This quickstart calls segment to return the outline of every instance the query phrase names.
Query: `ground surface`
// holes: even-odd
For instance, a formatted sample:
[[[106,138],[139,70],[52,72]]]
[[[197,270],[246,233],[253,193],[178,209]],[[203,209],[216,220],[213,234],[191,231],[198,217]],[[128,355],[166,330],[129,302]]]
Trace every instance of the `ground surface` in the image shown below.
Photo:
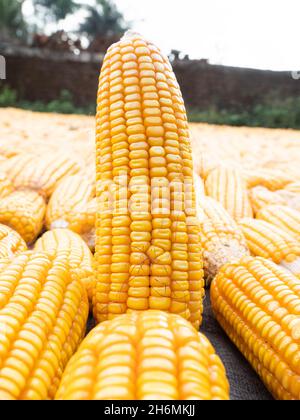
[[[203,169],[203,156],[209,156],[210,163],[214,159],[223,159],[239,165],[247,164],[250,168],[263,163],[264,167],[274,166],[282,169],[286,168],[298,174],[300,158],[300,132],[289,130],[280,130],[237,128],[214,126],[203,124],[191,124],[194,152],[194,157],[196,168]],[[30,151],[38,145],[45,144],[45,149],[60,149],[65,152],[72,151],[93,164],[95,122],[93,117],[56,115],[52,114],[38,114],[12,109],[0,109],[0,147],[9,145],[13,149],[22,146]],[[202,330],[212,342],[225,365],[231,384],[231,395],[234,400],[268,400],[272,398],[264,387],[262,383],[245,360],[226,337],[213,317],[210,306],[209,297],[206,297],[204,320]]]

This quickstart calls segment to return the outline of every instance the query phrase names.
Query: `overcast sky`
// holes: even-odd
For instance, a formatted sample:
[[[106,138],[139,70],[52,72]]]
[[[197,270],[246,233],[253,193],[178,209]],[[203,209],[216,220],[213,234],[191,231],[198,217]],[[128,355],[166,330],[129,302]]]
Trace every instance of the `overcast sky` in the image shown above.
[[[127,19],[133,22],[132,28],[154,41],[167,53],[173,48],[189,54],[193,58],[208,58],[212,63],[278,70],[300,70],[300,42],[299,29],[300,5],[300,0],[114,0]],[[67,30],[71,27],[74,22],[73,18],[67,22]],[[82,0],[91,3],[94,0]]]

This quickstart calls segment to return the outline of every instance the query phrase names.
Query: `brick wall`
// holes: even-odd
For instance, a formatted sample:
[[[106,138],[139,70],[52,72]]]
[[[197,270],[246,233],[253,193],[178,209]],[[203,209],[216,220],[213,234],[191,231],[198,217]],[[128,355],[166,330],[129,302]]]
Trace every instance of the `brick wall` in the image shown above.
[[[49,101],[57,98],[62,90],[67,88],[72,94],[77,105],[86,105],[95,102],[100,67],[103,57],[98,54],[84,53],[79,57],[66,53],[56,53],[43,50],[12,48],[0,44],[0,54],[5,56],[7,64],[7,80],[0,85],[7,84],[18,91],[22,99]],[[203,61],[183,61],[174,61],[173,65],[187,105],[201,109],[214,105],[219,108],[238,107],[247,107],[263,101],[266,96],[275,91],[283,98],[291,96],[300,96],[300,80],[294,80],[289,72],[274,72],[210,65]]]

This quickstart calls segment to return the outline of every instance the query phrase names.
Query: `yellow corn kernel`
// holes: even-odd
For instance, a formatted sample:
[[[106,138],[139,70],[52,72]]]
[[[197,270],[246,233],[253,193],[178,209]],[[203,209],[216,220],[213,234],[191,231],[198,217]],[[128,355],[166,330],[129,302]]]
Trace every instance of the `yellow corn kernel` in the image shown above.
[[[27,244],[32,244],[42,230],[46,209],[46,205],[45,201],[41,195],[34,191],[26,190],[22,191],[16,191],[4,198],[0,200],[0,223],[7,225],[19,233]]]
[[[213,310],[218,321],[230,338],[251,364],[275,398],[282,400],[300,400],[300,371],[299,364],[300,342],[300,295],[299,280],[287,271],[277,266],[273,262],[260,258],[244,257],[239,263],[224,265],[213,281],[211,288],[211,298]]]
[[[234,220],[238,221],[243,218],[253,216],[251,205],[249,200],[245,182],[241,172],[236,169],[223,166],[219,166],[210,172],[205,182],[205,187],[207,195],[220,202]]]
[[[202,320],[203,276],[202,256],[199,240],[199,225],[196,219],[196,211],[191,148],[186,114],[181,93],[169,62],[152,43],[135,34],[127,34],[123,39],[108,50],[101,72],[98,96],[97,131],[97,180],[96,185],[97,201],[96,255],[97,275],[93,299],[94,315],[98,322],[110,319],[117,315],[135,310],[159,309],[179,314],[189,319],[197,329]],[[153,289],[150,281],[154,278],[168,278],[168,288]],[[175,293],[177,289],[176,282],[183,278],[182,288],[185,298]],[[123,285],[122,294],[114,293],[115,283]],[[187,247],[177,260],[176,250],[182,246]],[[124,252],[119,253],[119,247],[126,247]]]
[[[63,372],[67,363],[76,350],[84,335],[88,313],[88,302],[86,292],[78,277],[69,270],[69,264],[65,258],[51,256],[45,253],[35,253],[27,252],[17,256],[12,260],[1,263],[0,278],[1,295],[0,300],[0,399],[29,400],[42,400],[54,398]]]
[[[160,400],[166,399],[173,400],[229,400],[229,385],[226,377],[226,373],[221,361],[207,339],[196,331],[187,321],[176,315],[153,310],[144,312],[135,312],[121,316],[114,320],[104,322],[93,330],[82,343],[78,351],[69,363],[66,369],[56,396],[57,400]]]
[[[266,207],[259,211],[257,215],[257,219],[263,220],[272,224],[285,231],[289,234],[293,236],[299,241],[300,239],[300,212],[286,206],[273,205]]]
[[[19,254],[27,250],[27,247],[25,242],[23,239],[17,232],[5,225],[0,225],[0,258],[4,258],[6,257],[11,258],[15,255]]]
[[[286,189],[279,190],[275,191],[271,191],[266,188],[262,187],[256,187],[251,189],[249,194],[252,207],[255,215],[262,209],[268,206],[272,205],[276,205],[287,206],[296,210],[300,212],[300,196],[298,193],[290,191]]]

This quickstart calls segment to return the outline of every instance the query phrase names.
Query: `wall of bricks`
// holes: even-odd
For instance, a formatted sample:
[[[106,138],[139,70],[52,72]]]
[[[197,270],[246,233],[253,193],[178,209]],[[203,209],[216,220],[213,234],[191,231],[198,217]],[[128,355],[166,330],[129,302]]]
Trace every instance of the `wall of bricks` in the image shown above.
[[[34,101],[36,100],[49,101],[57,98],[63,89],[70,91],[77,105],[86,105],[95,102],[100,67],[103,57],[95,54],[84,53],[77,57],[68,53],[58,53],[42,50],[4,47],[0,45],[0,54],[5,56],[7,64],[7,81],[0,81],[0,87],[4,83],[17,90],[21,98]],[[220,109],[232,107],[245,108],[261,102],[274,91],[281,98],[295,96],[300,96],[300,80],[294,80],[289,72],[279,72],[265,71],[210,65],[204,61],[196,61],[180,60],[174,62],[173,66],[184,95],[185,100],[188,107],[203,109],[213,105]]]

